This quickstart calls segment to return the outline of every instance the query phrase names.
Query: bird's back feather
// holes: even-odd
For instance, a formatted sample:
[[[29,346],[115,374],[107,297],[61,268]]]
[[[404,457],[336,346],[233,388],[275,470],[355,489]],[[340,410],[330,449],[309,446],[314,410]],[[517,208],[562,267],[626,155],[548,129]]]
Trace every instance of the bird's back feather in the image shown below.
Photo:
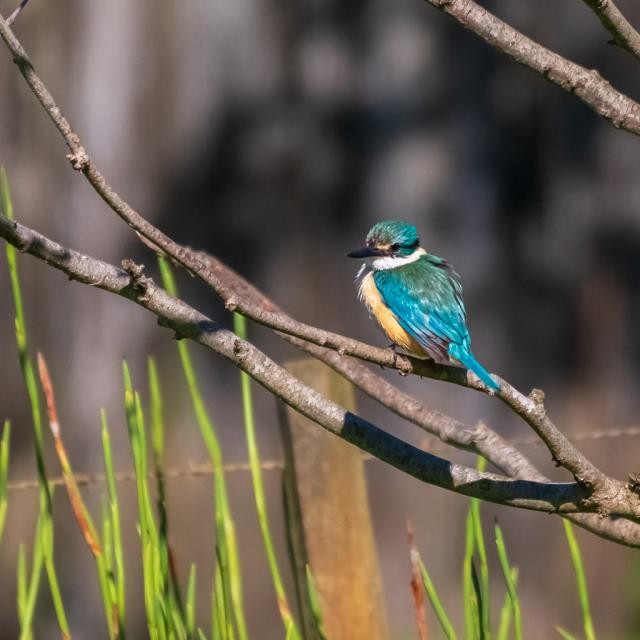
[[[487,372],[475,359],[471,351],[471,342],[466,323],[466,314],[462,297],[462,287],[458,275],[447,262],[436,256],[425,254],[418,260],[396,268],[375,271],[370,275],[381,299],[402,329],[434,360],[441,363],[458,362],[475,372],[486,385],[496,391],[499,387]]]

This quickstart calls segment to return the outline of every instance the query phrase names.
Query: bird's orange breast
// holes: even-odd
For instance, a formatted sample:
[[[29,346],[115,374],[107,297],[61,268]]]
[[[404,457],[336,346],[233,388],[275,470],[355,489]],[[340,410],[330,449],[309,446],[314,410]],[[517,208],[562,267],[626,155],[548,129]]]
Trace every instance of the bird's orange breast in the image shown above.
[[[407,352],[424,357],[426,355],[424,350],[402,327],[397,320],[395,316],[385,304],[376,286],[372,271],[362,279],[359,289],[359,296],[379,325],[390,340]]]

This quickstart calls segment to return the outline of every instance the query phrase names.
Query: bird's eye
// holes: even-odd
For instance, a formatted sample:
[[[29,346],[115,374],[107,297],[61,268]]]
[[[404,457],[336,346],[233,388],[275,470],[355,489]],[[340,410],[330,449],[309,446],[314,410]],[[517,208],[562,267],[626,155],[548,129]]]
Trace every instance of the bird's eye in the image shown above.
[[[400,247],[400,245],[396,243],[394,244],[392,244],[390,248],[392,252],[393,252],[397,251]]]

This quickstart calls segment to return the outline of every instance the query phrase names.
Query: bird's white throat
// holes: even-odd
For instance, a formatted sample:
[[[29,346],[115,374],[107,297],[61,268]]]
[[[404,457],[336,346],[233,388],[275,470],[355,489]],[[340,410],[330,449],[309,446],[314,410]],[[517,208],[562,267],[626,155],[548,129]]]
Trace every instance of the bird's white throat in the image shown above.
[[[376,258],[372,261],[371,266],[375,271],[379,271],[397,268],[411,263],[416,261],[426,254],[426,251],[422,248],[418,246],[410,255],[402,257],[396,256],[388,256]]]

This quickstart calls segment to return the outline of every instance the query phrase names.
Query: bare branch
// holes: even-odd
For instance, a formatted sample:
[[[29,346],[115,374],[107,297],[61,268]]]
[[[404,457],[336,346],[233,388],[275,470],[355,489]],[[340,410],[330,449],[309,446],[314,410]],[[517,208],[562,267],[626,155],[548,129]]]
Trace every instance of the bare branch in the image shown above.
[[[549,481],[512,443],[508,442],[482,422],[473,427],[427,407],[354,359],[286,334],[278,333],[282,338],[331,367],[372,398],[395,413],[437,437],[443,442],[458,448],[480,455],[504,473],[514,478],[545,482]],[[575,514],[564,516],[579,526],[608,540],[634,546],[640,541],[640,526],[634,522],[615,517],[605,518],[589,514]],[[270,311],[284,313],[271,299],[216,257],[200,251],[197,256],[235,291],[236,295]]]
[[[480,455],[504,473],[514,478],[545,482],[549,481],[521,452],[482,422],[473,427],[460,422],[451,417],[427,407],[354,359],[286,334],[278,333],[281,337],[303,351],[324,362],[372,398],[395,413],[437,437],[443,442],[458,448]],[[640,542],[640,526],[634,522],[614,517],[605,518],[589,514],[575,514],[564,516],[579,526],[605,539],[633,546]],[[204,252],[198,252],[198,257],[235,291],[236,295],[270,311],[284,313],[271,299],[216,257]]]
[[[611,35],[613,39],[612,43],[617,45],[624,49],[640,60],[640,33],[638,33],[613,1],[614,0],[583,0],[593,11],[598,17],[603,26]]]
[[[6,20],[7,25],[11,26],[14,22],[18,16],[27,4],[29,0],[21,0],[21,1],[14,11],[12,12]]]
[[[620,514],[640,518],[640,498],[621,482],[609,478],[603,491],[591,492],[578,483],[554,483],[509,479],[504,476],[482,472],[454,463],[420,450],[387,433],[378,427],[343,409],[303,384],[250,343],[242,340],[182,301],[171,297],[143,273],[143,268],[125,260],[120,268],[63,247],[40,234],[0,215],[0,236],[24,252],[31,254],[63,272],[72,279],[123,296],[155,314],[161,325],[171,327],[179,338],[189,338],[223,356],[250,375],[270,392],[313,421],[363,450],[422,481],[465,495],[515,507],[561,514],[573,514],[578,523],[604,537],[633,546],[640,546],[640,536],[634,534],[635,522],[621,521],[620,531],[616,534],[617,522],[612,521],[600,528],[581,514],[591,512]]]
[[[234,288],[203,260],[201,255],[178,244],[149,222],[120,197],[108,183],[82,145],[79,137],[62,114],[53,97],[35,71],[24,49],[5,22],[0,17],[0,35],[14,55],[14,60],[28,84],[62,135],[70,151],[69,157],[73,166],[84,174],[96,191],[123,220],[146,240],[198,276],[220,296],[228,309],[237,311],[254,320],[275,330],[336,351],[341,355],[350,355],[369,362],[396,369],[403,373],[410,373],[455,383],[482,391],[489,391],[474,374],[463,369],[400,355],[389,349],[382,349],[297,321],[289,316],[255,304],[250,299],[238,296]],[[605,482],[605,476],[579,452],[546,416],[543,405],[525,397],[503,380],[498,396],[529,424],[543,440],[558,463],[568,469],[575,478],[590,488],[597,488]],[[471,1],[467,17],[472,14],[475,6]],[[445,6],[450,9],[458,5],[454,0]],[[477,10],[493,19],[498,20],[477,6]]]
[[[67,274],[71,278],[127,298],[158,316],[161,325],[173,328],[178,338],[189,338],[223,356],[251,376],[271,393],[316,423],[365,451],[422,481],[465,495],[526,509],[556,513],[575,513],[604,508],[595,504],[582,506],[590,495],[579,483],[544,483],[511,479],[454,463],[420,450],[342,408],[299,381],[249,342],[242,340],[181,300],[171,297],[144,274],[143,268],[125,260],[120,268],[65,248],[33,230],[0,216],[0,236],[21,250],[35,256]],[[629,504],[625,510],[635,508]],[[640,500],[637,511],[640,516]]]
[[[528,477],[534,469],[520,453],[484,425],[471,428],[440,413],[427,408],[363,366],[341,356],[341,354],[357,355],[351,348],[354,341],[331,333],[332,341],[342,343],[337,352],[332,352],[300,339],[285,333],[283,337],[299,348],[324,361],[369,395],[403,417],[432,433],[445,442],[449,442],[461,448],[481,454],[511,477]],[[502,387],[498,395],[502,401],[534,428],[551,452],[555,461],[573,473],[582,482],[592,487],[605,476],[578,451],[547,417],[544,407],[542,391],[533,392],[531,399],[524,396],[505,381],[501,380]],[[193,254],[232,291],[232,299],[242,301],[245,308],[250,304],[255,313],[268,313],[287,322],[295,322],[261,292],[215,257],[200,252]],[[466,371],[455,367],[448,367],[428,361],[408,358],[413,368],[410,372],[443,380],[441,372],[445,371],[447,381],[480,389],[485,387],[478,381],[469,379]],[[384,356],[390,353],[396,356],[390,350],[380,350]],[[376,359],[375,364],[387,364]],[[368,351],[372,348],[364,344]]]
[[[535,429],[548,446],[557,461],[571,471],[581,484],[545,484],[525,481],[517,490],[512,489],[518,481],[488,474],[479,477],[477,471],[430,456],[334,406],[317,405],[322,399],[293,378],[251,345],[222,330],[210,320],[182,302],[170,298],[171,304],[161,296],[167,295],[131,263],[129,274],[106,264],[107,271],[116,269],[118,278],[126,278],[128,284],[119,288],[109,278],[116,277],[116,272],[93,271],[87,276],[82,269],[69,270],[66,261],[55,260],[56,251],[66,252],[58,245],[21,226],[27,237],[14,238],[17,245],[66,272],[74,278],[91,283],[129,298],[157,314],[181,336],[190,337],[228,358],[275,394],[321,425],[366,450],[378,450],[380,442],[386,443],[388,450],[373,454],[421,479],[467,495],[476,495],[476,482],[489,483],[481,488],[489,493],[478,497],[525,508],[568,513],[577,511],[615,513],[636,518],[639,515],[635,493],[618,480],[609,479],[584,458],[555,427],[545,414],[541,398],[537,395],[527,398],[504,382],[500,398]],[[0,33],[27,82],[61,133],[71,153],[68,156],[74,168],[83,173],[98,193],[120,217],[153,246],[158,248],[197,275],[219,294],[228,308],[237,310],[254,320],[290,336],[292,343],[312,342],[309,347],[334,349],[339,352],[331,354],[338,361],[345,354],[399,370],[401,373],[414,373],[484,391],[487,391],[475,377],[464,370],[397,355],[389,350],[379,349],[355,340],[303,324],[279,312],[263,308],[237,296],[237,293],[192,251],[178,245],[138,214],[113,190],[86,153],[76,134],[35,72],[24,50],[5,22],[0,18]],[[505,43],[501,27],[512,29],[470,1],[466,5],[465,19],[489,18],[488,33],[480,33],[490,43],[508,53],[522,63],[544,73],[549,79],[576,93],[600,114],[636,134],[640,129],[639,105],[613,89],[597,75],[560,57],[512,30],[519,42]],[[457,17],[464,24],[457,0],[428,2]],[[82,267],[82,260],[105,264],[74,252],[76,267]],[[538,489],[554,487],[554,491],[540,503]],[[296,404],[294,392],[310,392],[302,405]],[[266,375],[264,367],[277,367],[275,380]],[[616,119],[616,108],[626,106],[624,118]],[[49,243],[48,251],[39,252],[39,242]],[[10,227],[15,232],[20,226],[3,227],[10,240]],[[558,65],[545,66],[544,60],[563,63]],[[181,313],[174,317],[171,313],[177,304]],[[525,54],[533,47],[533,58],[529,61]],[[147,302],[165,303],[157,308]],[[524,470],[528,461],[518,460]],[[566,75],[577,71],[578,75],[571,78]],[[632,538],[634,523],[626,543]]]
[[[429,4],[453,17],[463,26],[473,32],[495,48],[525,66],[535,71],[564,90],[576,95],[593,110],[617,127],[640,136],[640,105],[629,97],[617,90],[595,70],[590,70],[563,57],[524,35],[482,7],[472,0],[424,0]]]

